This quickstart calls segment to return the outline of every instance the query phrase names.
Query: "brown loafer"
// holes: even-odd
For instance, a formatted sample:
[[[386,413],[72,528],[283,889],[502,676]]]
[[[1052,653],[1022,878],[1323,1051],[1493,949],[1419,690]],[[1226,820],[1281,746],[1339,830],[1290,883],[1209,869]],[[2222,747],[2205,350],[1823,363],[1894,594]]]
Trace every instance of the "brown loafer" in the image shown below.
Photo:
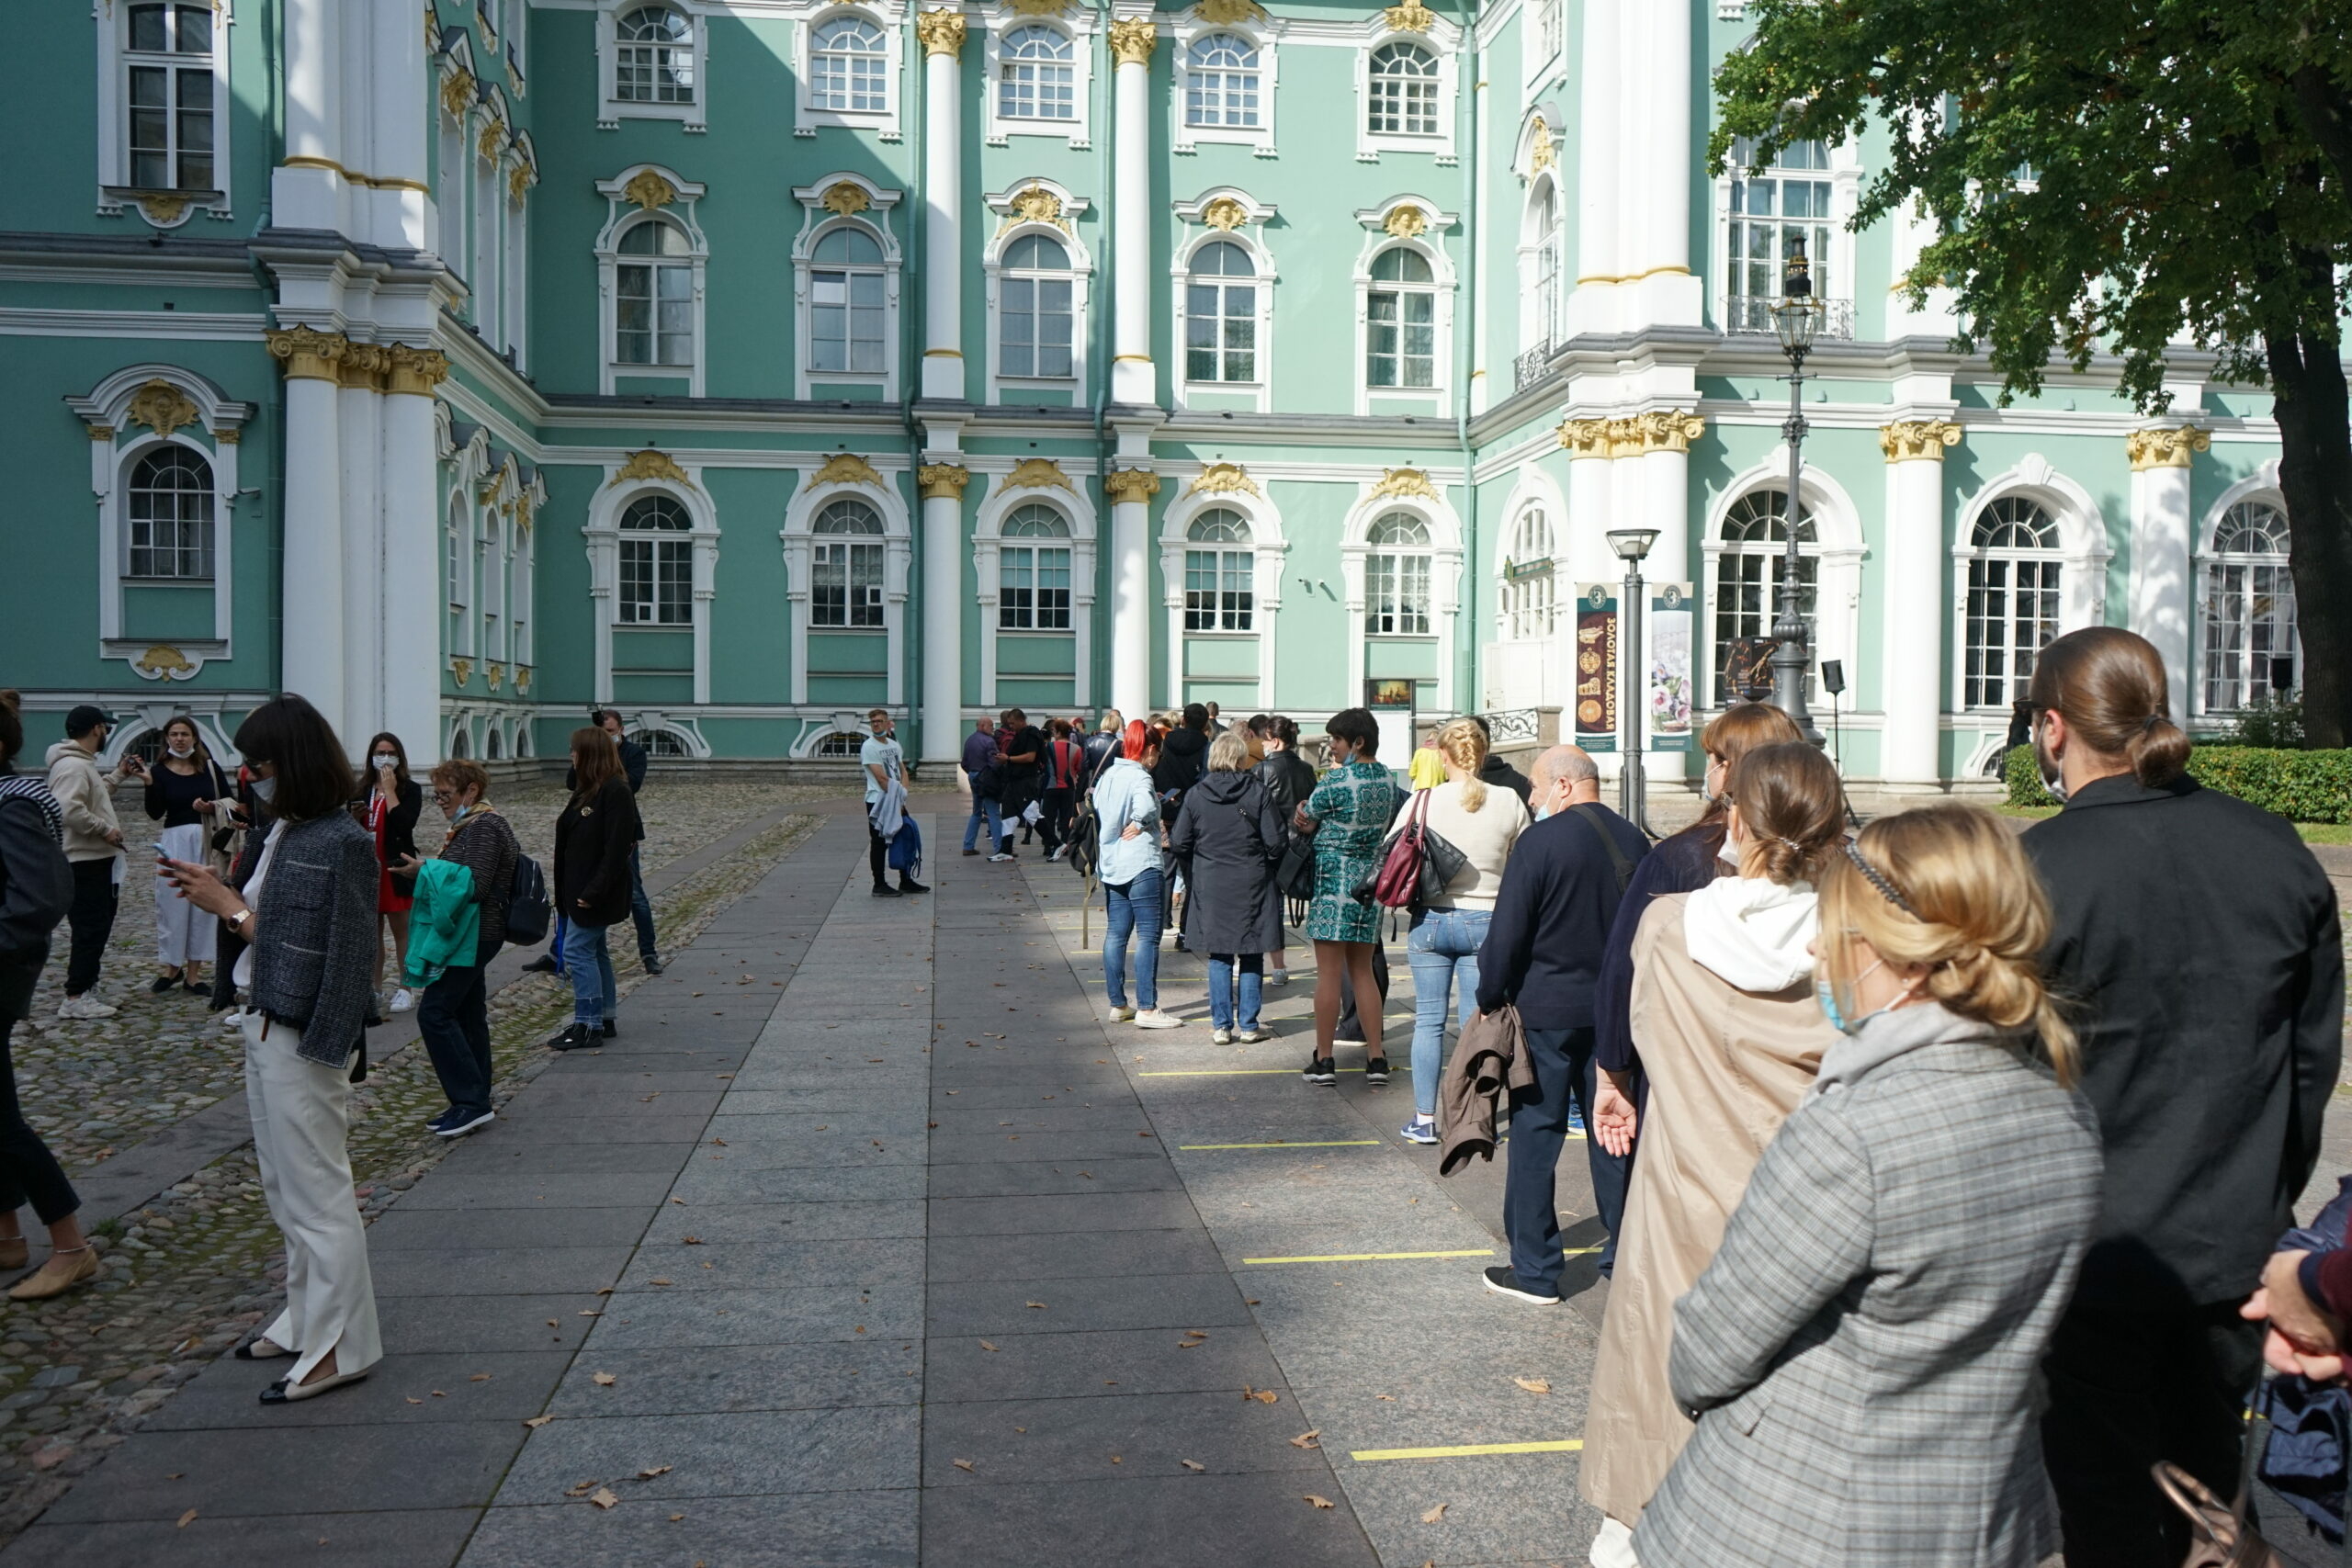
[[[17,1283],[6,1293],[14,1301],[37,1301],[53,1298],[98,1276],[99,1261],[95,1248],[86,1244],[81,1248],[52,1253],[39,1270]]]

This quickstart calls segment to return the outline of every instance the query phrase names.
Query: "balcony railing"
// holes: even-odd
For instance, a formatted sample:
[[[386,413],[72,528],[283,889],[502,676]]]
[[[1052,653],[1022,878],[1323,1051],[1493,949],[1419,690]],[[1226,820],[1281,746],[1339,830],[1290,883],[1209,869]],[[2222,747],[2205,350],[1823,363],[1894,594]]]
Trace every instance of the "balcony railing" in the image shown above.
[[[1724,331],[1735,334],[1774,335],[1772,310],[1781,302],[1779,297],[1733,295],[1724,299]],[[1826,314],[1816,332],[1816,338],[1851,341],[1855,336],[1855,302],[1848,299],[1826,299],[1820,301]]]
[[[1539,380],[1547,373],[1553,353],[1553,344],[1548,341],[1538,344],[1518,355],[1514,362],[1514,391],[1523,390]]]

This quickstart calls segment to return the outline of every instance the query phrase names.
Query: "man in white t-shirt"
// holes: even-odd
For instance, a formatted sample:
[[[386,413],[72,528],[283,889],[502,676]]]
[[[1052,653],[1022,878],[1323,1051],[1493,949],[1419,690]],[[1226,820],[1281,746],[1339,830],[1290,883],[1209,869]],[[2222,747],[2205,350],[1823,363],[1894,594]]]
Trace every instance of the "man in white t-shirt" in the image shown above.
[[[904,784],[903,751],[894,738],[894,722],[887,710],[878,708],[869,711],[869,735],[860,749],[860,765],[865,777],[864,801],[869,810],[881,800],[892,784]],[[873,826],[869,815],[869,859],[874,896],[891,897],[929,892],[928,886],[915,880],[910,873],[902,870],[898,886],[889,886],[886,876],[888,842]]]

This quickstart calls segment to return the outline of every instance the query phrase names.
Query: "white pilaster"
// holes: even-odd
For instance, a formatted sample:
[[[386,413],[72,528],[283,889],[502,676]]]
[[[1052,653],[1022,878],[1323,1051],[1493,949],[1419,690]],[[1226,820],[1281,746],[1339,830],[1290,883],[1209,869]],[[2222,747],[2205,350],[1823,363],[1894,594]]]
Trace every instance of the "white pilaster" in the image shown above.
[[[336,629],[343,648],[343,712],[351,730],[339,732],[356,756],[374,730],[384,727],[380,716],[382,682],[391,652],[381,624],[382,580],[387,559],[379,480],[384,462],[381,408],[387,350],[379,344],[354,343],[344,355],[336,402],[342,490],[340,525],[343,572],[341,613]],[[438,641],[429,640],[422,647],[435,649]],[[404,745],[415,738],[402,734]]]
[[[2210,445],[2210,435],[2192,425],[2135,432],[2128,447],[2132,466],[2131,498],[2132,562],[2127,626],[2154,644],[2165,665],[2170,712],[2177,721],[2186,716],[2190,645],[2193,528],[2190,454]]]
[[[1583,41],[1577,55],[1581,91],[1578,127],[1577,198],[1579,213],[1575,281],[1566,304],[1565,321],[1568,334],[1613,330],[1615,287],[1620,271],[1620,216],[1618,210],[1618,175],[1622,148],[1619,94],[1625,83],[1619,55],[1622,28],[1621,0],[1588,0],[1583,8]]]
[[[300,328],[270,334],[268,350],[286,366],[286,457],[279,685],[311,701],[348,745],[367,738],[349,736],[345,685],[342,483],[336,364],[348,345],[340,336]]]
[[[368,16],[368,72],[354,80],[367,83],[371,116],[368,173],[373,180],[364,196],[368,216],[367,240],[390,248],[424,248],[427,243],[425,230],[428,117],[434,102],[434,84],[426,63],[424,40],[413,13],[402,6],[380,4],[353,16]]]
[[[1110,43],[1115,64],[1115,153],[1113,195],[1114,250],[1114,359],[1111,393],[1113,402],[1140,405],[1156,401],[1156,370],[1150,355],[1149,321],[1150,259],[1148,209],[1150,195],[1148,91],[1150,66],[1156,41],[1155,25],[1148,14],[1124,17],[1111,26]]]
[[[1947,448],[1960,438],[1960,427],[1946,421],[1922,420],[1893,423],[1882,430],[1882,446],[1886,457],[1886,517],[1883,654],[1878,662],[1883,719],[1879,773],[1889,786],[1934,787],[1941,782],[1940,729],[1942,660],[1932,652],[1941,642],[1945,541],[1942,460]]]
[[[1696,581],[1690,546],[1689,440],[1704,427],[1695,416],[1667,414],[1666,420],[1683,422],[1674,427],[1680,439],[1651,437],[1641,456],[1613,464],[1620,471],[1611,480],[1620,490],[1622,513],[1627,488],[1634,489],[1641,498],[1638,514],[1643,525],[1659,530],[1643,569],[1644,579],[1650,583]],[[1690,751],[1657,751],[1645,714],[1645,767],[1651,780],[1664,782],[1684,779]],[[1646,703],[1648,649],[1637,650],[1643,673],[1636,686]]]
[[[440,716],[440,634],[444,617],[438,570],[444,547],[435,494],[437,468],[433,389],[447,373],[443,354],[396,344],[389,348],[385,394],[378,399],[381,428],[382,471],[380,499],[383,547],[379,603],[381,655],[377,674],[378,716],[370,724],[400,734],[414,763],[441,761],[445,737]],[[494,594],[495,583],[485,583],[479,592]],[[501,611],[511,626],[512,610]]]
[[[962,400],[967,395],[960,321],[962,265],[960,209],[962,197],[960,78],[960,51],[967,31],[964,17],[952,10],[930,10],[918,17],[917,29],[924,51],[925,234],[924,293],[926,330],[921,391],[923,398]]]
[[[960,757],[963,700],[962,576],[965,534],[961,496],[971,477],[967,468],[951,460],[957,456],[952,429],[944,450],[928,450],[917,475],[922,502],[924,610],[922,618],[923,653],[921,705],[921,761],[954,762]]]
[[[288,0],[282,11],[284,61],[284,162],[272,172],[272,223],[277,228],[345,231],[347,224],[344,161],[343,29],[349,13],[340,0]],[[403,24],[422,37],[413,16],[403,16]]]
[[[1631,132],[1624,163],[1628,175],[1620,186],[1621,220],[1633,249],[1621,256],[1620,329],[1665,324],[1696,327],[1702,323],[1702,288],[1690,265],[1690,202],[1693,181],[1690,73],[1693,6],[1687,0],[1634,5],[1624,23],[1632,96],[1620,118]]]
[[[1156,475],[1141,468],[1119,468],[1103,477],[1103,487],[1111,501],[1111,705],[1131,721],[1151,711],[1150,691],[1152,624],[1148,591],[1149,498],[1158,492],[1160,481]],[[1180,649],[1171,649],[1171,660],[1180,657]],[[1272,636],[1271,626],[1262,635]]]

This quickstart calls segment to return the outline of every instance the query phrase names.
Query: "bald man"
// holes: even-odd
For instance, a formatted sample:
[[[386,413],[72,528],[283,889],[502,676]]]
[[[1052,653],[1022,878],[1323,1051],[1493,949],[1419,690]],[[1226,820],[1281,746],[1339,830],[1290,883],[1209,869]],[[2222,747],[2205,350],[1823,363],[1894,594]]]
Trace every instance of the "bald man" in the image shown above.
[[[1485,1269],[1487,1289],[1534,1304],[1559,1304],[1565,1258],[1554,1193],[1557,1161],[1568,1134],[1571,1105],[1580,1105],[1589,1126],[1595,1084],[1593,997],[1609,933],[1627,883],[1648,845],[1640,830],[1600,803],[1599,770],[1580,748],[1563,745],[1544,752],[1533,764],[1530,806],[1537,820],[1518,839],[1504,871],[1488,931],[1479,954],[1478,1008],[1487,1013],[1512,1004],[1519,1011],[1538,1093],[1512,1106],[1504,1208],[1511,1263]],[[1588,1156],[1596,1200],[1608,1236],[1598,1272],[1610,1275],[1631,1165],[1588,1139]]]

